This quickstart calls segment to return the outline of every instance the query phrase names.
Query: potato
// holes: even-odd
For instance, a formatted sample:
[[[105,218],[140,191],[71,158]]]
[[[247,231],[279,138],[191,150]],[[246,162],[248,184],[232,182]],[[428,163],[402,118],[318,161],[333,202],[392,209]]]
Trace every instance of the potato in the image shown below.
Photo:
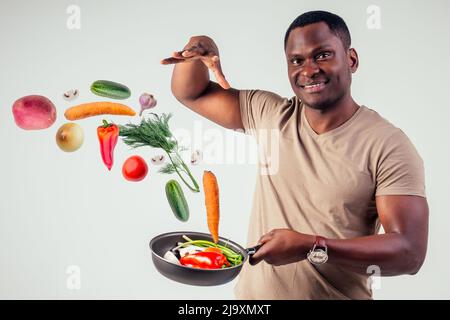
[[[53,125],[56,119],[56,109],[53,103],[46,97],[38,95],[29,95],[16,100],[13,105],[12,110],[15,122],[19,127],[25,130],[36,130],[45,129]]]
[[[81,126],[75,123],[66,123],[60,127],[56,134],[56,140],[57,144],[60,148],[62,150],[66,152],[71,152],[75,151],[79,149],[83,143],[84,139],[84,135],[83,130]]]

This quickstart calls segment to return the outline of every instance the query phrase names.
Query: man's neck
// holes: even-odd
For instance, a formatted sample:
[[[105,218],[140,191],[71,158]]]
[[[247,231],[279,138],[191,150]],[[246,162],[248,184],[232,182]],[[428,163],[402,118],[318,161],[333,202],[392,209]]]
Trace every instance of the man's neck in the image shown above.
[[[306,106],[305,111],[305,116],[311,128],[319,135],[326,132],[334,129],[338,127],[344,123],[352,117],[359,108],[359,106],[349,95],[349,97],[341,99],[336,105],[332,107],[325,110],[320,110],[316,109]]]

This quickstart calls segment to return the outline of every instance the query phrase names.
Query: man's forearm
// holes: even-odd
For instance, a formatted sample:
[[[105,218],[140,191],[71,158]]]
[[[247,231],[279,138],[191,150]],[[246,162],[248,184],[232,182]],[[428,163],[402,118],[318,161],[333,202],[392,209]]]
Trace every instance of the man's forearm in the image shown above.
[[[367,268],[372,265],[378,266],[382,276],[392,276],[404,274],[413,274],[417,272],[422,264],[423,260],[422,255],[406,240],[404,235],[396,233],[385,234],[349,239],[327,239],[328,252],[329,258],[328,263],[339,265],[350,269],[361,274],[367,275]]]
[[[173,94],[180,102],[191,101],[197,98],[205,91],[209,84],[210,80],[208,68],[199,60],[176,64],[173,72],[171,85]]]

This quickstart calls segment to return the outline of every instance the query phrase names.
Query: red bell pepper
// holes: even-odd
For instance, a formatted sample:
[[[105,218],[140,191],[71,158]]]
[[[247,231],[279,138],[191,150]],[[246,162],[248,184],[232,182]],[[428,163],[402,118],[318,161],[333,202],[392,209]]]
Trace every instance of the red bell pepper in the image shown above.
[[[105,120],[103,120],[103,124],[97,128],[97,133],[100,144],[101,154],[104,163],[109,170],[111,170],[113,163],[113,155],[114,149],[117,143],[119,135],[119,128],[116,124],[109,123]]]
[[[220,269],[224,266],[229,266],[230,264],[224,255],[220,253],[213,251],[203,251],[195,253],[186,255],[180,259],[180,263],[184,266],[203,269]]]

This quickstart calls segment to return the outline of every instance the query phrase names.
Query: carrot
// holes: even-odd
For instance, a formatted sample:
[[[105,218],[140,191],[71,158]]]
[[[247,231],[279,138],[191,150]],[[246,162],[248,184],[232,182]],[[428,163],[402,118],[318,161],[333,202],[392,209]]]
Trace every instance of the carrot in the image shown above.
[[[126,115],[133,116],[136,114],[134,110],[127,106],[122,104],[109,102],[92,102],[78,105],[70,108],[65,111],[65,115],[66,119],[71,120],[76,120],[83,119],[89,117],[103,114],[122,115]]]
[[[205,196],[205,201],[207,217],[207,224],[210,232],[215,243],[218,242],[220,210],[219,212],[219,192],[217,180],[215,175],[210,171],[204,171],[203,178],[203,184]]]
[[[207,248],[203,251],[208,252],[213,252],[221,254],[223,254],[221,249],[219,248],[213,247],[209,247]]]

